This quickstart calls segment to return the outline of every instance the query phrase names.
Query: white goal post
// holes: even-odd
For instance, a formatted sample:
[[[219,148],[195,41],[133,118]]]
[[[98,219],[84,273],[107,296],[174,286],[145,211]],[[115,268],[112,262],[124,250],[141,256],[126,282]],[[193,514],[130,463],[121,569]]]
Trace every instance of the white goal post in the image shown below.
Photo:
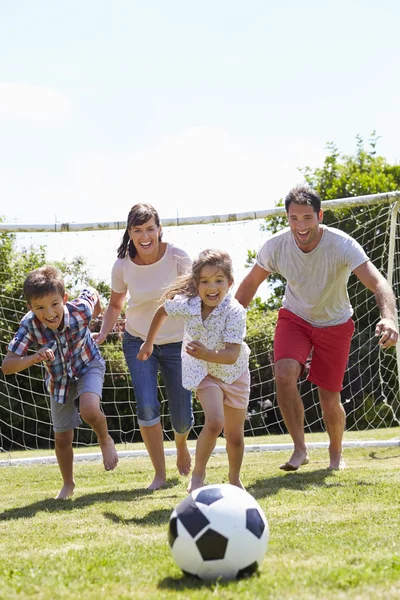
[[[95,223],[14,224],[0,222],[0,361],[27,308],[21,294],[21,283],[29,268],[29,252],[42,247],[47,262],[71,261],[78,255],[82,257],[88,273],[102,265],[102,274],[96,271],[93,278],[108,283],[117,248],[126,226],[126,221]],[[346,411],[348,432],[367,429],[387,429],[400,426],[400,343],[388,352],[380,349],[374,337],[375,324],[379,315],[374,298],[353,275],[349,282],[349,294],[355,311],[354,318],[356,326],[342,392],[342,401]],[[381,194],[326,201],[322,204],[326,224],[349,232],[364,248],[371,259],[393,287],[396,297],[400,298],[400,191]],[[268,210],[184,218],[162,219],[165,240],[185,249],[190,246],[192,256],[206,247],[220,247],[226,249],[233,258],[237,284],[242,278],[248,250],[255,251],[271,233],[286,225],[284,206]],[[293,446],[286,444],[257,444],[257,436],[264,434],[278,434],[286,431],[276,401],[272,368],[273,323],[276,316],[276,303],[272,303],[279,281],[264,286],[261,303],[270,305],[249,311],[248,342],[252,353],[250,366],[252,378],[251,397],[246,423],[246,450],[279,450]],[[0,371],[0,451],[53,448],[49,398],[43,383],[43,366],[37,365],[18,374],[6,377]],[[107,371],[104,388],[103,408],[110,424],[110,431],[117,443],[129,444],[140,439],[133,391],[121,349],[122,319],[101,350],[106,359]],[[323,424],[315,387],[302,377],[299,385],[305,408],[305,428],[307,432],[323,431]],[[159,389],[164,432],[167,440],[173,437],[168,415],[168,401],[161,379]],[[82,425],[76,432],[74,444],[79,448],[97,444],[89,427]],[[400,439],[397,433],[372,442],[376,446],[400,445]],[[196,438],[202,426],[202,415],[199,404],[195,403],[195,423],[192,434]],[[76,456],[85,459],[99,456],[94,452]],[[314,447],[326,446],[328,442],[317,442]],[[129,455],[141,455],[142,451],[134,450]],[[224,447],[217,446],[216,452],[224,451]],[[364,445],[371,445],[371,440],[365,440]],[[363,443],[347,441],[347,445]],[[10,263],[6,253],[11,253]]]

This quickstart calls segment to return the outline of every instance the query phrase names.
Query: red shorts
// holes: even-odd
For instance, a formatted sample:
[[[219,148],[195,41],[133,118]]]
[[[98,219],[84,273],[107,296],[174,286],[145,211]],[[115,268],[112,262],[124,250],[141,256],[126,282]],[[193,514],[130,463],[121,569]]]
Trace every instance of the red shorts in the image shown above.
[[[303,367],[303,373],[305,364],[312,350],[311,366],[307,379],[319,387],[330,391],[337,392],[341,390],[349,355],[351,340],[355,327],[352,318],[340,325],[319,328],[314,326],[286,309],[282,308],[279,311],[274,340],[274,363],[282,359],[289,358],[297,360]]]

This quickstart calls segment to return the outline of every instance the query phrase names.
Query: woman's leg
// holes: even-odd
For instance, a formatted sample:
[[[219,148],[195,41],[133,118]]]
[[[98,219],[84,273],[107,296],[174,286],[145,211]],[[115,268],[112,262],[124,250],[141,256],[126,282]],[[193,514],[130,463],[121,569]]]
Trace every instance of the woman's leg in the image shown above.
[[[73,450],[72,445],[74,434],[73,430],[62,432],[55,432],[55,451],[59,467],[63,481],[63,486],[55,499],[65,499],[73,495],[75,484],[73,474]]]
[[[240,473],[244,452],[244,425],[247,409],[238,409],[224,404],[224,411],[225,419],[224,432],[226,440],[226,447],[229,465],[229,483],[244,489],[240,479]]]
[[[147,361],[139,361],[136,356],[143,341],[125,332],[123,340],[123,349],[125,357],[131,376],[136,401],[138,422],[142,438],[150,457],[155,472],[153,480],[147,488],[153,490],[162,487],[166,481],[166,468],[163,444],[163,434],[160,419],[160,405],[158,399],[158,359],[159,351],[157,347]]]
[[[171,422],[174,431],[176,450],[177,448],[177,467],[180,475],[189,475],[191,466],[191,457],[187,445],[187,438],[193,423],[192,400],[192,392],[182,387],[181,345],[181,343],[173,343],[160,346],[160,354],[159,359],[161,375],[166,389]]]
[[[216,441],[224,426],[224,418],[223,391],[217,386],[209,386],[197,391],[197,395],[204,412],[205,422],[196,444],[195,463],[191,480],[186,491],[190,492],[204,485],[204,481],[206,473],[206,465],[215,446]]]

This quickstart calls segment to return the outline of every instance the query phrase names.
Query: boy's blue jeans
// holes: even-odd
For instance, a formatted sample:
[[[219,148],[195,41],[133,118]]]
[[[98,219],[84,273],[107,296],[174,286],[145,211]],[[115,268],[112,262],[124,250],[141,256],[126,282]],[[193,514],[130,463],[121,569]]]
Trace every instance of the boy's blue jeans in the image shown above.
[[[191,395],[191,391],[185,389],[182,385],[181,342],[155,345],[153,353],[146,361],[139,361],[136,356],[143,342],[142,338],[134,337],[125,330],[122,345],[125,358],[130,372],[137,405],[138,424],[147,428],[160,422],[160,403],[158,399],[157,382],[158,369],[160,369],[163,382],[166,390],[172,427],[178,434],[184,434],[189,431],[193,423],[193,417]]]

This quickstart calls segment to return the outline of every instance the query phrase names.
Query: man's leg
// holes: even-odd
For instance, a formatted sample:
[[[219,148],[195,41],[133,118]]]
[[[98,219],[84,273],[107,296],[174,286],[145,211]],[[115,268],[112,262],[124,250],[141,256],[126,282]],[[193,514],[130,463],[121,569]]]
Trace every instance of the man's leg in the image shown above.
[[[277,394],[277,399],[286,427],[294,442],[294,451],[288,462],[281,465],[280,469],[287,471],[292,471],[297,470],[300,466],[309,463],[309,458],[305,443],[304,430],[304,407],[298,389],[297,381],[301,372],[302,366],[298,361],[289,358],[279,360],[275,363],[274,370]]]
[[[323,418],[330,442],[329,449],[330,463],[328,468],[331,470],[339,470],[345,468],[345,463],[342,457],[342,442],[345,425],[345,412],[341,403],[340,392],[334,392],[319,388],[318,389]]]

